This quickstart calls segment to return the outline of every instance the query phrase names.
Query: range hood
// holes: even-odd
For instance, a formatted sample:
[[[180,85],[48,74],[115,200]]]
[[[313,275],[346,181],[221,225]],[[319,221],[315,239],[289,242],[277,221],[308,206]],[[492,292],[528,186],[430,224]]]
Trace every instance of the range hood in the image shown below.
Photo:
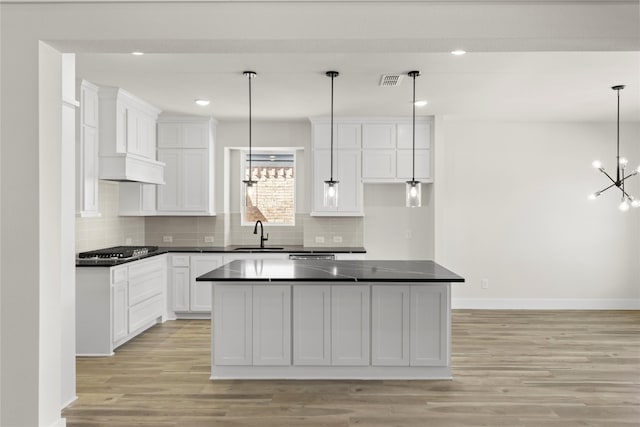
[[[112,181],[137,182],[153,184],[164,184],[164,163],[156,160],[156,124],[157,118],[161,111],[152,105],[130,93],[120,88],[112,87],[100,87],[98,94],[99,98],[99,179]]]
[[[165,184],[164,177],[164,169],[165,163],[154,160],[133,154],[115,154],[111,155],[100,155],[99,160],[99,179],[104,180],[127,182],[136,182],[154,184]]]

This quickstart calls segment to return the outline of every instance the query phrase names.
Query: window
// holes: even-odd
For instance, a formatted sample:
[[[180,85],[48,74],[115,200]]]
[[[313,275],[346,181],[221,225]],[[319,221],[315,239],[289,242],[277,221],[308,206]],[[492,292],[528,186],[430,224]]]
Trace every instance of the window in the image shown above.
[[[266,225],[284,225],[291,226],[295,225],[295,152],[269,151],[259,151],[253,150],[251,157],[251,179],[257,182],[250,191],[245,194],[244,184],[242,190],[241,203],[242,225],[252,225],[259,219]],[[249,179],[249,154],[244,152],[242,157],[244,161],[243,170],[243,179]]]

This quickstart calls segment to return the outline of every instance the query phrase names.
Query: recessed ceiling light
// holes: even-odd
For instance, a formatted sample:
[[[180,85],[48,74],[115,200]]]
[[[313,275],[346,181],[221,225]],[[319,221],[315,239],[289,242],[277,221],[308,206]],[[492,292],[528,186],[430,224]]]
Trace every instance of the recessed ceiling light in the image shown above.
[[[144,55],[144,52],[139,51],[135,51],[130,53],[133,55],[138,56]]]
[[[428,103],[428,101],[424,100],[417,100],[419,101],[415,101],[415,106],[419,107],[423,107],[427,105]]]
[[[204,107],[209,105],[210,103],[210,101],[205,99],[196,99],[195,102],[198,105]]]
[[[451,54],[458,56],[466,54],[466,52],[465,50],[457,49],[459,50],[455,50],[451,51]]]

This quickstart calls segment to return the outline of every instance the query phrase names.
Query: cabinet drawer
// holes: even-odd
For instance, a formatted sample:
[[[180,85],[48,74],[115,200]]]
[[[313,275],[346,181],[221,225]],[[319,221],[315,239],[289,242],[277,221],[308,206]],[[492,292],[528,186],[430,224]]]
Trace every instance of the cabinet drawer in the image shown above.
[[[157,295],[155,297],[129,308],[129,332],[133,332],[151,322],[162,315],[163,303],[162,295]]]
[[[161,271],[156,271],[158,272],[148,274],[144,276],[136,278],[132,278],[129,282],[129,305],[132,306],[150,298],[151,297],[162,293],[162,281],[163,276]]]
[[[129,269],[129,279],[134,280],[139,277],[142,278],[145,276],[158,272],[162,272],[163,267],[163,263],[162,259],[158,258],[156,259],[152,259],[135,262],[130,264]]]
[[[172,267],[189,267],[190,263],[190,256],[188,255],[174,255],[173,254],[171,263]]]
[[[125,267],[113,268],[111,272],[112,276],[111,277],[111,284],[114,284],[123,282],[127,281],[128,277],[128,269],[125,265]]]

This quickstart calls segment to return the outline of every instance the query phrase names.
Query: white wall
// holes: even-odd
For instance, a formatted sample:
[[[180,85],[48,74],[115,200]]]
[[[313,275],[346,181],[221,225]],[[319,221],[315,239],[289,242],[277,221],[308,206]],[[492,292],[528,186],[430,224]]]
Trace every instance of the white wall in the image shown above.
[[[458,306],[537,307],[640,307],[640,272],[637,267],[640,254],[640,208],[624,213],[618,211],[619,190],[610,190],[593,203],[586,196],[608,185],[605,177],[590,166],[593,159],[600,159],[609,171],[615,166],[615,124],[470,122],[444,120],[444,138],[436,148],[436,260],[465,277],[466,284],[454,286],[453,299]],[[621,150],[635,168],[640,163],[640,125],[623,124],[621,135]],[[640,198],[640,177],[634,177],[627,189]],[[481,289],[480,280],[489,279],[489,289]]]
[[[422,184],[422,206],[418,208],[405,208],[405,183],[400,184],[364,184],[364,246],[367,251],[367,259],[434,259],[434,215],[433,188],[432,184]]]
[[[296,155],[296,193],[299,197],[297,201],[297,213],[303,213],[310,212],[305,196],[307,185],[306,177],[310,168],[311,124],[307,121],[281,121],[269,122],[252,120],[252,148],[269,147],[303,147]],[[239,213],[239,204],[237,198],[239,193],[238,186],[238,181],[233,179],[239,176],[237,170],[239,159],[235,155],[231,160],[237,164],[224,165],[224,147],[231,147],[248,149],[248,118],[247,121],[222,121],[217,124],[215,178],[217,183],[224,183],[224,173],[232,169],[232,177],[230,212]],[[216,205],[221,212],[224,205],[224,195],[222,191],[216,191]],[[223,188],[220,184],[217,188]]]

